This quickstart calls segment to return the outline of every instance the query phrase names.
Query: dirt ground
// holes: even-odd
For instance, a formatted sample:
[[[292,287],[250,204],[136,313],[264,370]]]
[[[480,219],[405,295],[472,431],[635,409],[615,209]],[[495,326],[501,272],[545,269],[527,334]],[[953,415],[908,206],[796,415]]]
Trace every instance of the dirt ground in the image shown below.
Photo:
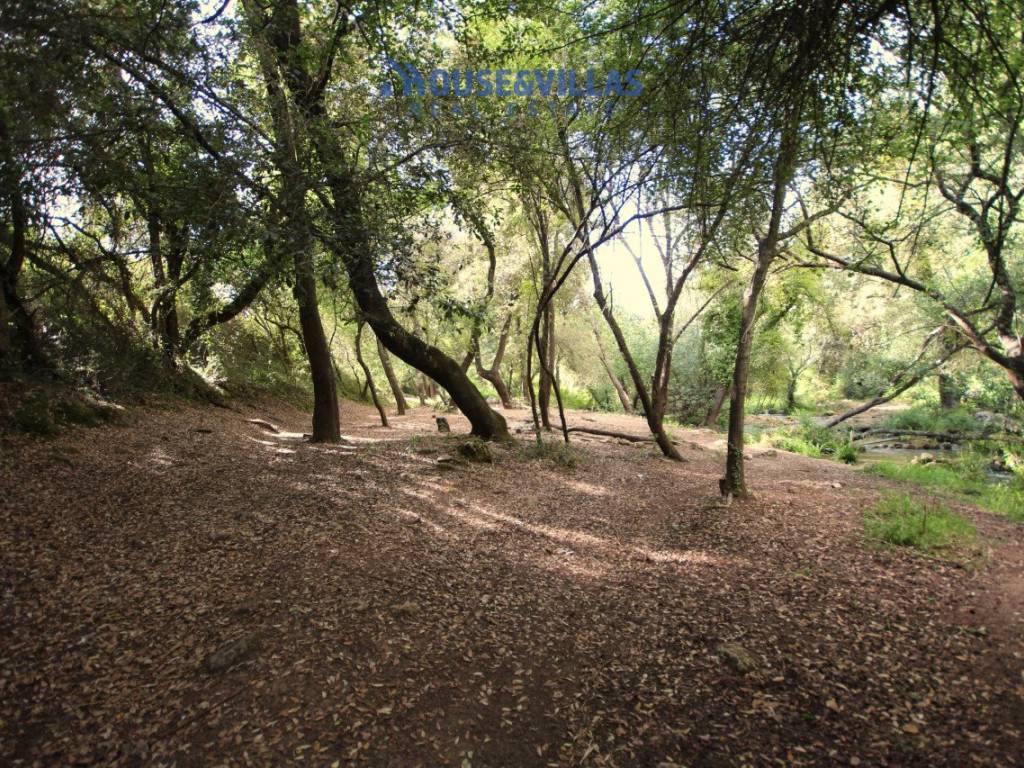
[[[280,403],[215,409],[174,402],[132,411],[123,425],[70,429],[55,439],[6,438],[0,458],[0,765],[622,766],[857,765],[929,766],[1020,765],[1024,759],[1024,526],[968,508],[986,542],[976,557],[925,558],[864,544],[861,511],[891,484],[839,464],[756,448],[749,456],[749,479],[757,498],[723,507],[716,492],[722,461],[720,436],[705,430],[678,430],[686,464],[664,461],[647,445],[579,437],[577,466],[529,456],[523,446],[494,448],[494,464],[451,462],[461,438],[437,435],[431,410],[419,409],[382,430],[370,408],[344,404],[345,445],[317,446],[301,440],[309,417]],[[573,412],[573,424],[645,433],[640,419]],[[528,413],[510,411],[510,425],[525,429]],[[263,418],[285,431],[277,435],[248,421]],[[447,414],[455,433],[468,431],[464,419]]]

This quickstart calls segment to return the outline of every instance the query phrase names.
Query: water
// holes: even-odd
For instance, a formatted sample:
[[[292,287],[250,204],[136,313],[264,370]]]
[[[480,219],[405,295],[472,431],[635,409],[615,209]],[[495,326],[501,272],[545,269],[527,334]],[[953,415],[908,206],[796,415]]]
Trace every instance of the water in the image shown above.
[[[962,447],[956,446],[950,449],[936,449],[928,450],[920,448],[874,448],[870,446],[865,446],[865,450],[858,455],[858,464],[865,466],[882,462],[890,462],[900,464],[909,464],[917,457],[924,453],[928,453],[937,458],[954,458],[963,452]],[[998,484],[1010,483],[1015,481],[1015,475],[1011,471],[986,467],[985,474],[988,481]]]

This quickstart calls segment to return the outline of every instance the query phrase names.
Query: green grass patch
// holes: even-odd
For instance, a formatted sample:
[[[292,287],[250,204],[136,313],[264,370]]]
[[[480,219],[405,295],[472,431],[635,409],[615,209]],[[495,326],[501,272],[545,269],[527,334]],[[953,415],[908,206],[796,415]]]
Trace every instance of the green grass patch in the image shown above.
[[[815,458],[821,458],[823,454],[821,446],[795,431],[786,429],[777,431],[773,433],[766,433],[766,438],[769,444],[776,448]]]
[[[869,539],[884,545],[907,547],[926,553],[949,548],[961,548],[971,544],[976,540],[976,530],[972,523],[940,504],[915,499],[905,494],[894,494],[884,498],[864,515],[865,530]]]
[[[926,488],[939,489],[955,495],[961,501],[1008,517],[1016,521],[1024,521],[1024,481],[1017,479],[1005,482],[994,482],[986,477],[982,458],[969,455],[958,460],[955,465],[935,464],[917,465],[880,462],[869,467],[867,471],[872,474],[896,480],[912,483]]]

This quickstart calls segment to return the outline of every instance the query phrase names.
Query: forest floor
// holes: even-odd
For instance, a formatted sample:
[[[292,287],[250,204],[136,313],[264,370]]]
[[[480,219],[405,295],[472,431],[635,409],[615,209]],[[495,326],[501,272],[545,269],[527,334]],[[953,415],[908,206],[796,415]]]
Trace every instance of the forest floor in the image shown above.
[[[343,404],[344,445],[314,445],[301,440],[309,416],[277,402],[217,409],[174,401],[132,410],[121,425],[70,428],[54,439],[4,438],[0,459],[0,763],[7,765],[360,765],[381,766],[1020,765],[1024,757],[1024,526],[962,506],[983,537],[978,550],[931,558],[872,546],[863,539],[861,513],[894,484],[840,464],[754,447],[747,466],[756,498],[723,506],[716,490],[722,467],[721,436],[706,430],[677,430],[686,464],[664,461],[645,443],[577,439],[576,464],[531,456],[525,431],[518,446],[494,448],[494,464],[451,462],[461,438],[437,435],[431,410],[420,408],[382,430],[369,407]],[[572,423],[646,434],[639,418],[571,412]],[[510,426],[526,428],[528,412],[510,411]],[[277,435],[248,421],[263,418],[285,430]],[[468,431],[464,419],[448,414],[454,431]]]

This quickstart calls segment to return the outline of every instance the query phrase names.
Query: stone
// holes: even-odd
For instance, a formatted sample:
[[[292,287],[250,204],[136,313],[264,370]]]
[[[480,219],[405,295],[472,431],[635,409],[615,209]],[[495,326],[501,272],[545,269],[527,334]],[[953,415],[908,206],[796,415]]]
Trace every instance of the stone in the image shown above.
[[[420,608],[419,604],[413,601],[409,601],[397,604],[392,607],[392,613],[396,616],[406,617],[415,615],[419,612]]]
[[[489,446],[484,442],[480,440],[471,440],[462,444],[459,448],[459,453],[469,461],[483,463],[493,463],[493,455]]]
[[[450,425],[448,421],[445,417],[436,416],[435,420],[437,427],[438,432],[443,434],[447,434],[451,432]]]
[[[224,645],[209,654],[204,661],[203,667],[209,672],[217,673],[225,670],[246,658],[256,650],[259,645],[260,637],[256,632],[239,638]]]
[[[742,646],[736,643],[725,643],[718,646],[716,650],[717,655],[730,667],[735,671],[741,674],[746,674],[756,669],[759,665],[757,658],[749,651]]]
[[[468,463],[465,459],[458,456],[445,455],[440,457],[436,460],[435,466],[439,469],[446,471],[454,471],[466,467]]]

